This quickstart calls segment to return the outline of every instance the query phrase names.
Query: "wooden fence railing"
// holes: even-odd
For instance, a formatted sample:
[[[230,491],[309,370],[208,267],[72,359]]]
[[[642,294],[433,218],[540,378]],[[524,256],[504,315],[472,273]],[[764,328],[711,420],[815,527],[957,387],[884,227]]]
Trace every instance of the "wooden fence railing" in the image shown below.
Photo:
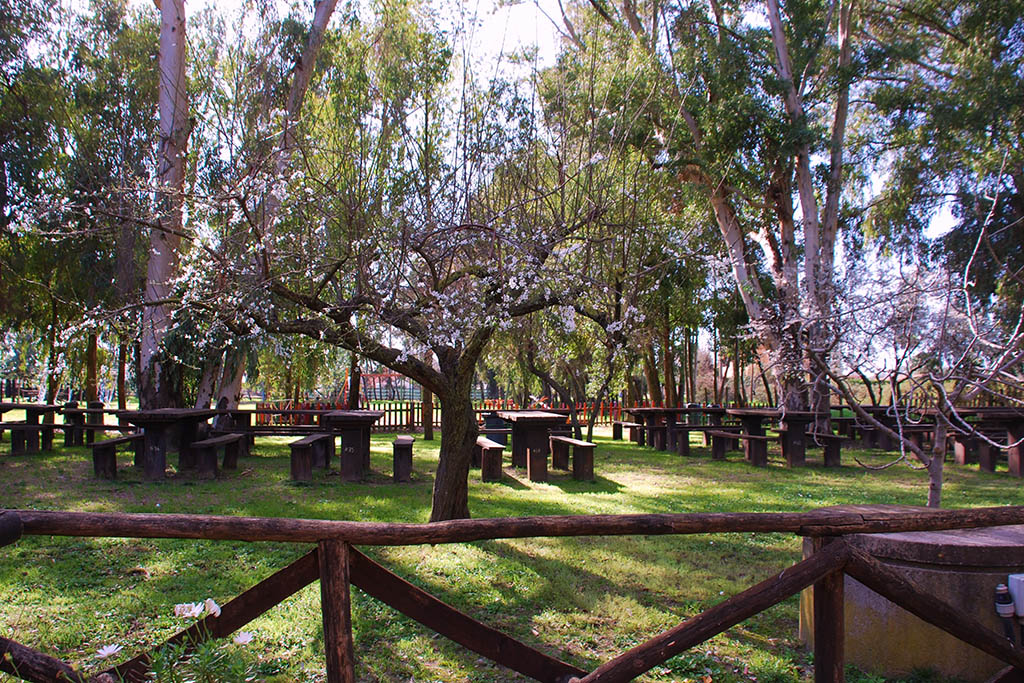
[[[535,680],[556,683],[626,682],[812,585],[814,593],[814,657],[816,682],[844,680],[843,577],[846,573],[909,612],[1023,672],[1024,652],[973,618],[935,598],[843,538],[847,534],[938,530],[1024,524],[1024,507],[985,508],[970,510],[901,510],[890,507],[850,506],[803,513],[729,513],[569,516],[463,520],[425,524],[398,524],[292,519],[159,514],[107,514],[26,510],[0,511],[0,546],[14,542],[24,534],[99,537],[164,538],[315,543],[313,550],[224,605],[218,618],[209,617],[169,639],[190,648],[203,640],[230,634],[319,578],[328,682],[347,683],[356,681],[349,596],[352,585],[468,649]],[[557,659],[459,612],[360,553],[354,545],[378,546],[457,543],[500,538],[717,533],[733,532],[782,532],[811,537],[816,551],[807,558],[587,672]],[[27,681],[70,681],[100,683],[145,680],[151,653],[146,652],[89,679],[68,664],[0,636],[0,669]]]

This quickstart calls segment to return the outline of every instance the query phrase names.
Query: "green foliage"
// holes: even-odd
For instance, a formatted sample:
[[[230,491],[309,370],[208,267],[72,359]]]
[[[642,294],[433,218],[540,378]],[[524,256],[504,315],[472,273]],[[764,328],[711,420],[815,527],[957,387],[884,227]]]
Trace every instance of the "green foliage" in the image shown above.
[[[955,271],[962,271],[982,235],[981,227],[992,212],[971,277],[978,279],[973,293],[982,301],[997,293],[1013,308],[1019,299],[1019,283],[1011,281],[1020,266],[1015,250],[1006,251],[1002,244],[1018,242],[1016,228],[1024,217],[1020,171],[1024,163],[1021,90],[1024,86],[1024,6],[1017,0],[997,3],[978,1],[952,6],[931,0],[906,0],[895,11],[871,4],[865,21],[876,37],[872,58],[885,65],[888,75],[865,90],[878,116],[865,127],[866,149],[878,160],[875,168],[886,181],[880,200],[868,216],[871,232],[897,246],[920,245],[923,231],[941,206],[951,206],[956,223],[952,232],[934,246],[936,259],[943,260]]]

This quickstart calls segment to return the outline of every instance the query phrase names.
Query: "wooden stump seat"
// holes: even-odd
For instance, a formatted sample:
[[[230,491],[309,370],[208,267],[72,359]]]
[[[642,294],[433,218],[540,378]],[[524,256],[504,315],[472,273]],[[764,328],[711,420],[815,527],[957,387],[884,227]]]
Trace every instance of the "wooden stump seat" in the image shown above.
[[[248,441],[243,434],[228,433],[199,441],[195,441],[191,445],[195,458],[198,474],[202,477],[214,478],[219,474],[217,458],[218,451],[223,447],[224,453],[222,468],[227,469],[237,469],[237,461],[244,444],[247,449]]]
[[[564,436],[550,436],[550,442],[553,468],[568,469],[571,448],[572,470],[574,479],[581,481],[594,481],[594,451],[597,444]]]
[[[841,444],[848,439],[845,436],[833,434],[815,433],[811,432],[806,435],[811,444],[820,445],[823,449],[824,467],[839,467],[841,464]]]
[[[332,433],[318,433],[309,435],[290,443],[291,455],[291,479],[295,481],[312,481],[312,467],[318,467],[322,469],[329,469],[335,453],[335,439]]]
[[[135,461],[139,462],[141,458],[141,451],[144,447],[144,435],[140,432],[105,440],[95,441],[91,444],[95,478],[116,480],[116,450],[119,445],[126,444],[132,444],[134,449]]]
[[[502,477],[502,462],[504,446],[500,443],[491,440],[484,436],[479,436],[473,450],[473,466],[481,468],[481,482],[493,482],[500,481]]]
[[[397,437],[393,443],[393,482],[398,483],[411,482],[412,462],[412,454],[414,439],[412,436],[402,435]]]

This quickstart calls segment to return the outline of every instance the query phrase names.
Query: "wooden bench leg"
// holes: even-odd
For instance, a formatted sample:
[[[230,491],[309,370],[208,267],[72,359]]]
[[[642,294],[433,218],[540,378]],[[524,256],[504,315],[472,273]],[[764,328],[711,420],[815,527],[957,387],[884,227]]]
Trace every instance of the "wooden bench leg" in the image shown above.
[[[133,466],[136,468],[142,468],[143,466],[145,454],[145,440],[142,438],[138,438],[133,441]]]
[[[93,455],[94,474],[96,478],[112,480],[116,480],[116,446],[99,446],[93,448]]]
[[[481,456],[481,480],[484,482],[499,482],[502,478],[502,471],[503,449],[493,448],[483,449]]]
[[[42,449],[45,451],[53,451],[54,431],[53,427],[42,427],[41,433]]]
[[[195,459],[195,467],[199,478],[208,479],[216,478],[218,474],[217,451],[219,450],[215,447],[202,447],[193,449]]]
[[[358,482],[362,480],[364,476],[363,458],[355,445],[351,445],[343,439],[341,458],[341,476],[344,481],[349,482]]]
[[[527,476],[530,481],[535,482],[544,483],[548,481],[547,464],[547,453],[539,449],[527,449]]]
[[[677,430],[676,445],[677,452],[680,456],[687,457],[690,455],[689,430],[685,429]]]
[[[977,457],[980,471],[995,472],[998,455],[998,449],[994,448],[987,442],[978,438],[977,443]]]
[[[293,447],[291,449],[291,468],[290,472],[292,481],[312,481],[312,454],[311,449],[307,446]]]
[[[25,432],[19,427],[11,427],[11,455],[18,455],[26,453],[26,443]]]
[[[729,442],[730,442],[732,438],[714,435],[712,437],[712,458],[715,460],[725,460]]]
[[[322,440],[318,440],[311,444],[311,449],[312,467],[322,469],[327,469],[329,465],[326,452],[326,443]]]
[[[472,449],[471,460],[471,468],[482,468],[482,448],[479,444],[475,444]]]
[[[958,435],[954,441],[954,460],[957,465],[963,465],[972,464],[977,461],[977,452],[976,448],[978,440],[971,437]]]
[[[613,423],[612,428],[612,440],[622,440],[623,436],[623,430],[621,424]]]
[[[573,480],[584,481],[594,481],[594,446],[576,446],[573,448],[572,461]]]
[[[758,467],[767,467],[767,443],[759,438],[746,441],[751,464]]]
[[[561,470],[569,470],[569,445],[558,441],[551,441],[551,451],[552,467]]]
[[[823,446],[824,462],[824,467],[840,467],[841,463],[841,445],[839,441],[830,439],[825,441]]]
[[[242,437],[235,441],[224,445],[223,469],[236,470],[238,461],[239,453],[244,437]]]

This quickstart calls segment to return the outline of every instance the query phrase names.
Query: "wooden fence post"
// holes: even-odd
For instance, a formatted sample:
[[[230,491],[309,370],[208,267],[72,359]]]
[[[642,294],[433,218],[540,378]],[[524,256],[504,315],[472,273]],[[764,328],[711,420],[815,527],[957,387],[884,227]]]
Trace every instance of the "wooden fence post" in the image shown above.
[[[844,645],[844,585],[845,575],[843,571],[835,571],[813,584],[814,640],[814,661],[815,683],[843,683],[845,666]],[[835,538],[824,537],[812,539],[814,553],[818,553],[828,544],[836,540]]]
[[[349,544],[335,540],[321,540],[318,545],[318,552],[327,676],[328,683],[355,683],[353,643],[350,608],[350,591]]]

